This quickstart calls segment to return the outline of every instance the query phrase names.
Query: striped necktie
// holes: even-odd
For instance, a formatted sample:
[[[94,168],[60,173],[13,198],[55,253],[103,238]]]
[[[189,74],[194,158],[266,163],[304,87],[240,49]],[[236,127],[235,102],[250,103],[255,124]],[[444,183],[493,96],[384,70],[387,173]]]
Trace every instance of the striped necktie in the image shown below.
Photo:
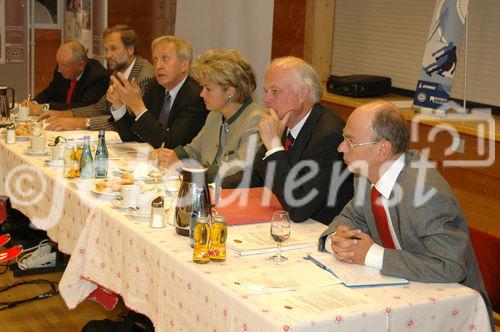
[[[285,151],[288,151],[294,143],[295,139],[290,132],[288,132],[285,141],[285,146],[284,144]]]
[[[165,95],[164,100],[160,113],[159,120],[162,125],[167,126],[170,111],[171,103],[171,97],[168,91],[167,91]]]

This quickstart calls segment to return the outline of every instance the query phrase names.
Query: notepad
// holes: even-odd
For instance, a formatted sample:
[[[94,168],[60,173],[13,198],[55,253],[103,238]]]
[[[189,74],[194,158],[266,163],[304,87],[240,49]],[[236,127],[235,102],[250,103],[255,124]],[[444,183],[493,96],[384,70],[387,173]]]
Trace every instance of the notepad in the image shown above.
[[[307,257],[319,267],[324,269],[332,273],[346,285],[344,286],[353,287],[384,285],[394,285],[407,284],[409,280],[402,278],[389,276],[381,274],[379,270],[374,268],[361,265],[348,263],[337,260],[332,254],[326,253],[317,253]]]
[[[275,211],[284,209],[273,193],[268,189],[264,187],[257,188],[235,189],[222,189],[218,203],[214,208],[217,213],[225,217],[228,225],[245,224],[271,221],[272,216]],[[215,201],[213,197],[215,191],[211,190],[212,202]]]
[[[249,231],[248,229],[236,227],[237,228],[231,228],[228,234],[227,245],[233,250],[242,256],[263,254],[268,253],[273,253],[277,251],[277,244],[272,239],[269,233],[269,229],[262,229]],[[290,238],[282,244],[281,250],[283,251],[306,248],[316,247],[317,243],[315,239],[311,241],[310,236],[305,236],[302,234],[292,232]]]

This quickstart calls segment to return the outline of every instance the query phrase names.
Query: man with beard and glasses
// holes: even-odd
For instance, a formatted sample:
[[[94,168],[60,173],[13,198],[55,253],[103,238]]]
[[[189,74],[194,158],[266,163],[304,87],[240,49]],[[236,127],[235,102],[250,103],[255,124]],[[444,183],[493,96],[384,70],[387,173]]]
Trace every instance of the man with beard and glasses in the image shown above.
[[[143,91],[148,82],[154,78],[154,69],[151,63],[138,55],[139,43],[139,39],[137,33],[127,25],[116,25],[105,30],[103,34],[103,43],[104,53],[107,63],[108,70],[114,75],[121,73],[129,80],[135,80]],[[64,111],[50,111],[42,113],[42,118],[46,118],[49,123],[46,129],[53,130],[74,130],[78,129],[99,130],[115,130],[114,126],[108,121],[111,115],[110,110],[111,103],[109,103],[105,95],[96,103],[87,107],[75,108]]]

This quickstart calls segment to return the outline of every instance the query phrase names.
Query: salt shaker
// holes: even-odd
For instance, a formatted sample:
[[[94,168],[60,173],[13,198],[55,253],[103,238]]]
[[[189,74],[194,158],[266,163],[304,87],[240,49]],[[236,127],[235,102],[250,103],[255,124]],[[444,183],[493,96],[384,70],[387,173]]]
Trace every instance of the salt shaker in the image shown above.
[[[16,135],[15,128],[14,124],[11,124],[6,127],[6,131],[5,134],[6,144],[15,144],[16,142]]]
[[[166,223],[165,224],[164,204],[164,200],[162,196],[158,196],[157,198],[153,200],[151,204],[152,208],[152,212],[150,220],[150,227],[153,228],[161,228],[165,227]]]

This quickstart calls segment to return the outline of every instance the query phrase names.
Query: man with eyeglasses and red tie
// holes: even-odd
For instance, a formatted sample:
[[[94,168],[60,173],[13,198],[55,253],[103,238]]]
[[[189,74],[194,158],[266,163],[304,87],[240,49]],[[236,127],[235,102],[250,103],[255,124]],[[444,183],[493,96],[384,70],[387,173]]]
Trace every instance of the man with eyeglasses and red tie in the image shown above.
[[[58,65],[54,73],[53,79],[46,88],[35,97],[32,102],[25,100],[21,104],[29,106],[32,115],[39,115],[42,111],[53,110],[63,110],[91,105],[97,102],[101,97],[105,95],[109,85],[109,74],[99,61],[87,58],[87,51],[83,45],[76,41],[69,41],[62,44],[57,51],[56,56]]]
[[[491,307],[471,245],[467,223],[452,189],[438,171],[419,154],[408,150],[409,144],[409,135],[405,119],[393,104],[383,101],[376,101],[357,107],[350,116],[344,129],[344,139],[338,148],[350,170],[359,175],[355,185],[356,194],[319,238],[319,249],[333,253],[337,259],[350,263],[364,265],[379,269],[381,273],[420,282],[457,282],[476,290],[481,294],[491,315]]]

